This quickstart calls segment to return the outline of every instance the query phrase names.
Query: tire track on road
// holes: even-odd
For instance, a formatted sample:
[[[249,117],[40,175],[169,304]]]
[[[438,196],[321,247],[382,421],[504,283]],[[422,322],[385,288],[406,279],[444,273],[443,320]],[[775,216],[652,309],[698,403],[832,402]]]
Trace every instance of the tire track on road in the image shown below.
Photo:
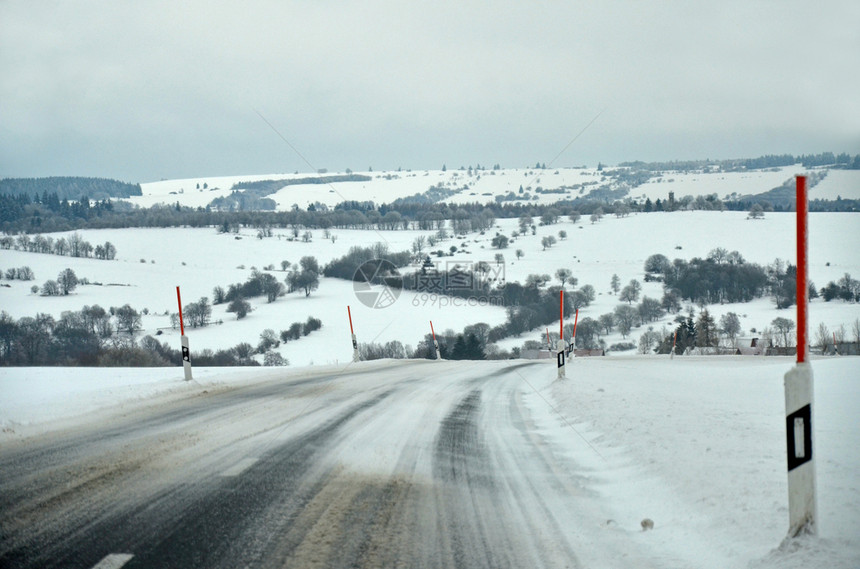
[[[13,544],[0,553],[0,566],[22,568],[38,567],[47,569],[59,567],[88,569],[106,555],[118,551],[133,552],[135,556],[125,567],[233,567],[246,562],[266,547],[259,539],[274,539],[299,513],[325,482],[307,485],[307,475],[328,443],[345,425],[389,396],[390,390],[356,405],[318,428],[274,448],[239,476],[234,478],[211,476],[195,484],[185,483],[168,489],[125,511],[86,522],[83,527],[67,527],[63,537],[52,540],[46,536]],[[259,528],[259,519],[278,520],[278,527]],[[278,508],[275,516],[270,510]]]

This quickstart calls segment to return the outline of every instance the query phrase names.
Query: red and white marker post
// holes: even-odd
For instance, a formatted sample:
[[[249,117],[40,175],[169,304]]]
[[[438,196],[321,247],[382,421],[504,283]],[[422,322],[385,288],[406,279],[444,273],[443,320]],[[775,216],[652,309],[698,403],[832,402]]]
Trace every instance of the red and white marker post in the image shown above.
[[[574,326],[572,334],[572,338],[569,350],[570,357],[575,357],[575,342],[576,332],[578,320],[578,308],[575,313],[575,319]]]
[[[548,328],[546,328],[546,335],[548,348],[550,351],[551,353],[552,349],[552,345],[550,337],[548,330]]]
[[[180,287],[176,286],[177,299],[179,308],[179,315],[181,335],[181,347],[184,373],[184,377],[186,381],[192,380],[192,375],[189,344],[188,337],[185,335],[180,292]]]
[[[673,344],[672,349],[670,353],[670,359],[673,359],[675,354],[677,337],[677,330],[676,330],[673,337]]]
[[[558,373],[557,378],[561,379],[565,377],[565,344],[563,330],[563,325],[564,291],[560,290],[560,336],[557,345],[557,357]]]
[[[358,349],[356,336],[354,332],[353,325],[351,317],[351,311],[348,305],[348,313],[350,328],[352,345],[353,349],[353,362],[359,362],[360,360],[359,350]]]
[[[815,465],[813,453],[813,374],[808,359],[808,291],[807,268],[808,235],[807,214],[808,210],[807,193],[807,181],[805,176],[797,176],[796,188],[797,266],[796,298],[797,302],[797,364],[784,377],[786,413],[786,427],[789,509],[789,537],[796,537],[802,534],[816,534],[817,505]]]
[[[431,331],[435,353],[435,358],[437,361],[441,360],[441,356],[438,343],[435,336],[435,332],[433,326],[432,319],[430,322]]]

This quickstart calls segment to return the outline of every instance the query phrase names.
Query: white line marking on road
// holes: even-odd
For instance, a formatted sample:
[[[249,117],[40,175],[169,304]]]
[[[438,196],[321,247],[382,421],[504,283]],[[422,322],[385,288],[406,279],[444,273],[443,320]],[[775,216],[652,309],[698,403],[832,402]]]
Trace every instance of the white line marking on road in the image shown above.
[[[131,554],[109,554],[91,569],[119,569],[135,556]]]
[[[229,469],[220,474],[222,476],[227,477],[231,477],[236,476],[240,474],[259,460],[255,458],[247,458],[242,460],[238,463]]]

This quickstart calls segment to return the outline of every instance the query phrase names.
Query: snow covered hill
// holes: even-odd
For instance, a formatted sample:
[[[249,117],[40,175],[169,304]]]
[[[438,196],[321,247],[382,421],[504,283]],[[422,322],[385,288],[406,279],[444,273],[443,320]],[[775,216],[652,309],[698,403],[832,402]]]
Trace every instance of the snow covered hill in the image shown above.
[[[692,172],[662,171],[654,174],[645,184],[631,187],[628,181],[614,174],[628,169],[569,168],[480,170],[470,168],[462,169],[380,172],[355,172],[370,180],[323,184],[285,185],[293,180],[317,176],[327,177],[333,174],[273,174],[170,180],[141,184],[143,195],[127,199],[131,203],[145,207],[159,203],[203,207],[208,205],[216,198],[227,196],[235,184],[265,180],[284,180],[284,188],[268,196],[277,203],[277,211],[289,210],[295,205],[303,209],[316,202],[331,208],[344,201],[372,201],[379,205],[425,192],[432,187],[442,188],[450,194],[443,201],[455,203],[489,203],[503,198],[536,204],[551,204],[557,201],[589,197],[592,191],[622,190],[617,199],[666,201],[672,191],[677,198],[715,194],[721,199],[732,199],[740,196],[761,194],[780,186],[794,176],[808,171],[799,165],[739,172],[704,171]],[[860,199],[860,170],[828,170],[824,180],[810,190],[810,199]]]

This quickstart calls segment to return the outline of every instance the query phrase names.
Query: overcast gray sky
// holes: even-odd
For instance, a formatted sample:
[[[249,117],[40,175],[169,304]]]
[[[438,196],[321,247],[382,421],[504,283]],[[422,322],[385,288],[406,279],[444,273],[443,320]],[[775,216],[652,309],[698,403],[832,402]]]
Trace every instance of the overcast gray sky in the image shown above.
[[[517,167],[552,161],[597,115],[595,120],[552,165],[563,166],[645,160],[752,157],[767,153],[860,152],[860,1],[521,2],[299,1],[245,2],[67,1],[63,2],[0,0],[0,177],[79,175],[110,177],[136,182],[181,177],[342,169],[419,169],[475,165]],[[301,154],[282,141],[267,121]]]

